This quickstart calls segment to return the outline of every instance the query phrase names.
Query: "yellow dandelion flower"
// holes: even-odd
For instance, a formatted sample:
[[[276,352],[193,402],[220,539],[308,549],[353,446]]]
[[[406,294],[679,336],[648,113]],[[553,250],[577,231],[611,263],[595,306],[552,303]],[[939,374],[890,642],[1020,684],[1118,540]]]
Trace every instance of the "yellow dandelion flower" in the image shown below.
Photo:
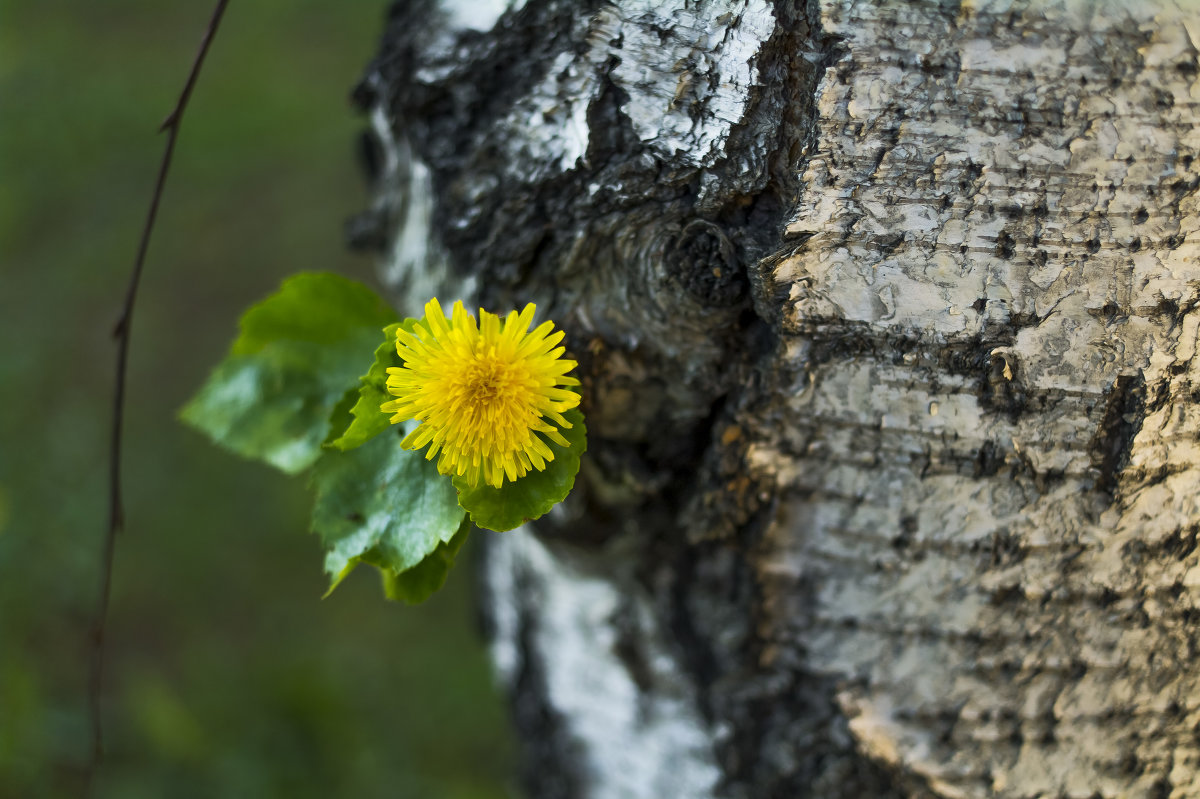
[[[436,466],[441,474],[464,476],[473,488],[482,481],[497,488],[534,470],[542,470],[555,455],[542,437],[565,447],[569,444],[557,429],[572,427],[562,414],[579,404],[579,395],[560,386],[578,386],[580,381],[565,374],[578,364],[563,358],[562,331],[554,332],[549,320],[529,332],[536,306],[529,304],[519,313],[512,311],[502,323],[498,316],[480,309],[480,324],[456,301],[448,321],[436,297],[426,304],[424,322],[411,332],[399,328],[395,346],[405,366],[388,368],[387,389],[396,399],[380,405],[383,412],[392,414],[392,424],[412,419],[421,422],[400,444],[415,451],[428,445],[427,460],[441,453]]]

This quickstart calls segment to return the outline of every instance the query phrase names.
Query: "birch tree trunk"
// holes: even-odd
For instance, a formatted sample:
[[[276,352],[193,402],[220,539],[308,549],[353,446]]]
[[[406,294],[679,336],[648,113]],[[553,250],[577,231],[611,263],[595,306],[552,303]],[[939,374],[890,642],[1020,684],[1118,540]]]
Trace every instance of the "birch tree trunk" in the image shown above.
[[[382,251],[386,280],[410,310],[434,294],[503,310],[531,301],[566,330],[582,381],[591,444],[576,492],[552,517],[513,533],[488,536],[485,603],[495,664],[512,696],[530,797],[820,797],[1200,797],[1200,663],[1196,659],[1200,580],[1198,289],[1200,13],[1163,2],[769,0],[449,0],[395,4],[379,54],[355,96],[373,123],[365,149],[377,203],[350,226],[353,242]]]

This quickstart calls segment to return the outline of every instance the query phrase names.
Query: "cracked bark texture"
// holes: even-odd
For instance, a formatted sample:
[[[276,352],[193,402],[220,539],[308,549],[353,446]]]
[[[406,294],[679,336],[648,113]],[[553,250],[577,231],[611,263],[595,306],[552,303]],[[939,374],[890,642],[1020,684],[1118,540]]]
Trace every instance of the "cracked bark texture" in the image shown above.
[[[385,279],[409,313],[434,294],[502,310],[532,301],[565,329],[582,379],[591,446],[574,495],[550,516],[515,533],[487,535],[485,611],[497,670],[511,694],[530,797],[1200,797],[1200,680],[1195,627],[1200,618],[1198,332],[1200,13],[1169,3],[686,0],[407,2],[392,7],[380,52],[355,94],[372,123],[362,146],[376,201],[349,225],[352,244],[381,252]]]

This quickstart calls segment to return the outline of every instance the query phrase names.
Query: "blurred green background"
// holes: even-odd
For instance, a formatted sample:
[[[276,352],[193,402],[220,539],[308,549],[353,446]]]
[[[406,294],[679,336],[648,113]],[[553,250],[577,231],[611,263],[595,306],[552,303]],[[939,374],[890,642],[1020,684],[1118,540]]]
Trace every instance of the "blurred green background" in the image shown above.
[[[376,48],[386,3],[321,0],[234,0],[226,16],[186,116],[148,261],[133,328],[125,440],[126,530],[118,541],[106,665],[105,716],[108,752],[96,794],[102,797],[499,797],[510,795],[512,747],[473,621],[470,568],[460,564],[443,592],[418,609],[385,602],[371,569],[357,573],[327,601],[317,538],[308,533],[305,484],[217,450],[174,417],[232,341],[239,312],[297,270],[333,270],[371,281],[372,264],[344,250],[341,222],[368,202],[352,155],[354,135],[365,124],[350,110],[347,94]],[[80,769],[86,757],[87,627],[96,591],[106,503],[107,441],[115,351],[111,336],[165,138],[154,133],[182,85],[211,10],[210,2],[0,0],[0,526],[0,797],[78,796]]]

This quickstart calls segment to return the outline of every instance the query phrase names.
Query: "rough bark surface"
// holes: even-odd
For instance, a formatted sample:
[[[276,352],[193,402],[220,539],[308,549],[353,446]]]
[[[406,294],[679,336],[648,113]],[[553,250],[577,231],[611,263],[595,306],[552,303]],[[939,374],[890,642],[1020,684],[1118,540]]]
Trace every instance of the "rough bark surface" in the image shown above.
[[[527,756],[526,784],[531,797],[1200,797],[1200,677],[1195,628],[1200,615],[1198,333],[1200,14],[1166,3],[675,0],[453,2],[397,2],[378,57],[356,94],[373,123],[363,150],[378,202],[351,224],[352,241],[384,252],[385,275],[409,310],[435,294],[504,309],[530,300],[565,328],[583,380],[591,447],[576,493],[536,528],[489,536],[486,607],[497,668],[509,690]]]

